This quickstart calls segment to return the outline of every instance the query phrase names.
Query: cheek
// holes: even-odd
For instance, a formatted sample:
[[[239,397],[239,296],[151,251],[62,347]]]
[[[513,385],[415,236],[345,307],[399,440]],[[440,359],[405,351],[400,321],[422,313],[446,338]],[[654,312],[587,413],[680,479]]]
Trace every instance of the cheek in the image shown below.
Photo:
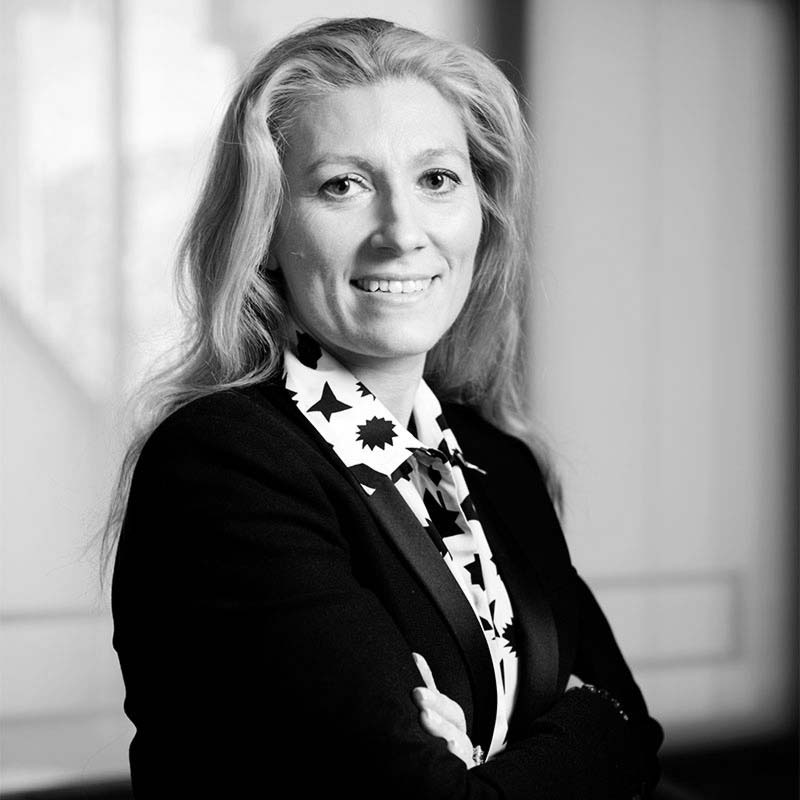
[[[481,237],[483,221],[482,214],[480,207],[476,205],[460,217],[456,225],[451,229],[450,236],[451,247],[461,265],[463,271],[471,275],[474,268],[474,263],[479,247]]]
[[[469,227],[472,235],[471,240],[472,245],[473,261],[478,250],[483,231],[484,221],[484,216],[482,208],[476,196],[475,204],[473,211],[471,222]]]
[[[296,296],[302,291],[313,290],[314,284],[318,283],[324,272],[324,251],[314,234],[314,229],[307,221],[294,219],[291,224],[279,227],[279,240],[275,249],[277,264],[281,267],[288,289]]]
[[[282,251],[295,269],[305,274],[306,280],[316,282],[326,282],[335,279],[336,274],[351,258],[355,244],[347,222],[321,214],[308,213],[296,220],[283,242]]]
[[[460,263],[457,303],[459,310],[463,307],[471,288],[475,265],[475,260],[478,252],[482,231],[483,217],[480,207],[476,205],[469,214],[465,214],[460,221],[459,225],[454,229],[451,241]]]
[[[457,240],[464,254],[471,253],[474,258],[481,235],[483,224],[483,213],[477,188],[473,186],[473,190],[465,200],[458,213],[451,215],[451,240]]]

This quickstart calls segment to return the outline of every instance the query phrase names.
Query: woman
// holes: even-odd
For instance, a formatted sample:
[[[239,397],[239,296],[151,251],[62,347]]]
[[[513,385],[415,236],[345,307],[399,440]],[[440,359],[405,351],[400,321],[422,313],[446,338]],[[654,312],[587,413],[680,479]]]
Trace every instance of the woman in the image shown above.
[[[194,325],[183,361],[166,373],[157,423],[132,448],[123,471],[116,518],[124,516],[113,581],[114,640],[126,685],[126,711],[138,730],[129,751],[136,797],[244,796],[450,798],[627,798],[649,794],[657,779],[656,751],[662,738],[590,592],[573,570],[540,466],[521,438],[522,328],[527,299],[528,139],[515,92],[490,61],[475,51],[372,19],[329,21],[281,41],[251,69],[228,109],[204,189],[183,245]]]

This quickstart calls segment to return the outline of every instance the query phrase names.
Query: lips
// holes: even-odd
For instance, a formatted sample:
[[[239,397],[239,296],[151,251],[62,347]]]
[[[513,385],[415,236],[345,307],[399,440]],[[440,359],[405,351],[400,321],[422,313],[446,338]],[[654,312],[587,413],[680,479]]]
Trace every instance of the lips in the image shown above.
[[[368,278],[358,279],[352,282],[355,286],[363,291],[371,293],[408,294],[412,294],[424,292],[430,285],[434,278],[410,279],[382,279],[367,277]]]

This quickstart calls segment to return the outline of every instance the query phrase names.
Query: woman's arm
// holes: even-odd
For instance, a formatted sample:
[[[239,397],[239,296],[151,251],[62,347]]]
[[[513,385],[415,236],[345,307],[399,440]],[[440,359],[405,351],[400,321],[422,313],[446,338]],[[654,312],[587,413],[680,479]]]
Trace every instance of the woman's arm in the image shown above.
[[[324,460],[313,449],[243,398],[230,396],[196,404],[173,416],[152,435],[137,466],[116,563],[113,590],[115,640],[126,685],[126,709],[138,730],[130,751],[136,797],[189,796],[217,792],[220,797],[251,796],[287,781],[294,797],[318,797],[327,786],[355,797],[495,797],[494,788],[467,781],[463,764],[420,727],[411,691],[420,681],[409,646],[377,597],[355,579],[347,539],[316,466]]]
[[[578,645],[573,670],[580,679],[609,693],[618,702],[628,718],[627,727],[635,756],[633,767],[641,782],[640,793],[641,797],[650,797],[661,775],[657,754],[664,737],[662,727],[649,715],[645,701],[617,643],[608,621],[590,589],[577,574],[576,579],[579,607],[579,626]]]
[[[351,797],[418,798],[620,798],[626,737],[622,721],[596,697],[564,698],[537,724],[529,737],[486,765],[468,771],[443,742],[422,730],[411,692],[420,680],[407,642],[376,595],[355,578],[347,531],[341,529],[340,510],[332,504],[319,454],[279,420],[258,410],[248,398],[230,394],[194,404],[171,418],[152,436],[137,466],[115,571],[113,593],[115,640],[127,689],[126,709],[138,730],[130,751],[136,797],[269,795],[273,785],[289,786],[295,798],[341,792]],[[589,736],[581,727],[591,721]]]

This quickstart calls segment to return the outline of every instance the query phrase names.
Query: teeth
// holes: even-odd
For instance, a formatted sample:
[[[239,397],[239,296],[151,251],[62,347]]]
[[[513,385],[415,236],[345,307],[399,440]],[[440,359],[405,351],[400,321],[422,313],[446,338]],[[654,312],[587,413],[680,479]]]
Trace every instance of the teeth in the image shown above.
[[[395,280],[386,280],[362,279],[354,282],[360,289],[370,292],[379,292],[400,294],[401,293],[413,293],[425,291],[430,285],[432,278],[420,280],[409,280],[405,281]]]

